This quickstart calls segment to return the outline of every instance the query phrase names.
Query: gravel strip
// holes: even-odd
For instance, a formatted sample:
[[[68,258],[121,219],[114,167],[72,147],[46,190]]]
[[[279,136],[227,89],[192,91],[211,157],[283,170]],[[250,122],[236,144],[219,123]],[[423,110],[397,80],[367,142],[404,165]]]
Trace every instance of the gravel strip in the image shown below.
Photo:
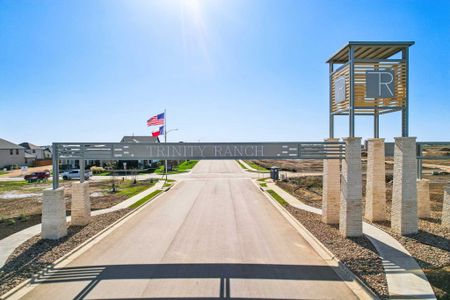
[[[284,207],[319,240],[340,260],[357,276],[382,299],[387,299],[389,296],[386,278],[384,272],[381,260],[377,252],[371,243],[366,237],[352,238],[345,238],[341,236],[337,226],[331,226],[323,223],[319,215],[292,207],[288,205]]]
[[[131,211],[129,208],[93,217],[91,223],[85,226],[69,226],[67,236],[58,240],[42,240],[39,235],[32,237],[16,249],[11,255],[6,263],[0,271],[0,295],[5,293],[33,275],[35,273],[63,256],[75,248]]]

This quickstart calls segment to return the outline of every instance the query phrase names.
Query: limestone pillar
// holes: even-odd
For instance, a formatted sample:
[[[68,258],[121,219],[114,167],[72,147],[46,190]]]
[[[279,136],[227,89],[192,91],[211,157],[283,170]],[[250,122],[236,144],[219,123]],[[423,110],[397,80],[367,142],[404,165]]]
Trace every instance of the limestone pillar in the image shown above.
[[[43,239],[58,239],[67,235],[66,214],[66,209],[64,195],[64,189],[65,188],[61,187],[55,190],[51,189],[47,189],[43,191],[42,214],[42,224],[41,235]]]
[[[345,158],[342,164],[341,186],[340,203],[340,215],[339,230],[344,237],[354,237],[362,235],[362,189],[361,154],[361,138],[357,137],[344,138],[345,144]]]
[[[417,202],[416,169],[416,137],[400,137],[395,138],[394,161],[394,175],[391,217],[391,226],[394,231],[402,235],[417,233],[418,229]]]
[[[340,159],[323,159],[323,183],[322,206],[322,221],[327,224],[339,224],[340,188]],[[340,140],[338,139],[329,138],[324,140],[327,142],[336,142]]]
[[[366,175],[366,187],[365,210],[365,218],[370,221],[382,221],[386,220],[386,192],[385,169],[385,158],[384,139],[376,138],[368,140],[367,172]]]
[[[442,209],[442,226],[449,228],[450,228],[450,185],[444,188],[443,211]]]
[[[419,179],[421,180],[417,180],[417,193],[418,217],[421,218],[430,218],[431,214],[430,201],[430,193],[429,180],[427,179]]]
[[[89,193],[89,182],[74,182],[72,185],[72,191],[71,214],[71,225],[82,226],[86,225],[90,222],[91,214],[91,209]]]

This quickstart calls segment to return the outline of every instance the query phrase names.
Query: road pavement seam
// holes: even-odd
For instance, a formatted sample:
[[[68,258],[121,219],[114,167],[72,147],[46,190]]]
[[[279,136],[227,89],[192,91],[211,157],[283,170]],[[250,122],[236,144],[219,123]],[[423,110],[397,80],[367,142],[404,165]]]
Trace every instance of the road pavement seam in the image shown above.
[[[375,293],[366,285],[362,281],[359,277],[358,277],[349,269],[327,248],[309,231],[297,220],[281,205],[272,197],[268,193],[262,192],[269,201],[278,211],[311,246],[330,267],[338,267],[332,269],[336,271],[336,272],[356,295],[361,299],[378,299]],[[259,186],[253,179],[252,181],[260,191]]]
[[[161,192],[153,198],[148,201],[144,204],[131,211],[90,238],[63,256],[46,268],[43,268],[40,272],[57,267],[62,268],[80,256],[125,223],[131,218],[145,208],[151,205],[165,194],[165,192]],[[33,283],[33,280],[37,274],[33,274],[31,278],[24,281],[6,293],[0,296],[0,299],[19,299],[38,285]],[[174,182],[173,187],[179,182]]]

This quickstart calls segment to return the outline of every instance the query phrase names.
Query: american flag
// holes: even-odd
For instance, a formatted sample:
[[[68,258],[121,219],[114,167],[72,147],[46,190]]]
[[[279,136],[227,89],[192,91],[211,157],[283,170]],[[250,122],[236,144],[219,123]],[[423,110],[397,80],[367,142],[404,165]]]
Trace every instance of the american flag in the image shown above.
[[[156,115],[152,117],[148,120],[147,121],[147,126],[153,126],[160,125],[164,125],[165,119],[164,113],[162,113],[157,115]]]

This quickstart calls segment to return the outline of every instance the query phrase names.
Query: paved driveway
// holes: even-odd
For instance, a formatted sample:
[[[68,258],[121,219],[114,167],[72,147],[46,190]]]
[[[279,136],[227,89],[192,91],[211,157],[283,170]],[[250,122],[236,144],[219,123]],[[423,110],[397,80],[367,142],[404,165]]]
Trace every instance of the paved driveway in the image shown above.
[[[116,299],[145,298],[149,299],[212,298],[318,299],[351,299],[356,297],[348,287],[271,204],[234,161],[201,161],[187,178],[178,183],[173,189],[142,210],[124,224],[65,267],[55,270],[48,281],[44,281],[26,295],[25,299]]]

